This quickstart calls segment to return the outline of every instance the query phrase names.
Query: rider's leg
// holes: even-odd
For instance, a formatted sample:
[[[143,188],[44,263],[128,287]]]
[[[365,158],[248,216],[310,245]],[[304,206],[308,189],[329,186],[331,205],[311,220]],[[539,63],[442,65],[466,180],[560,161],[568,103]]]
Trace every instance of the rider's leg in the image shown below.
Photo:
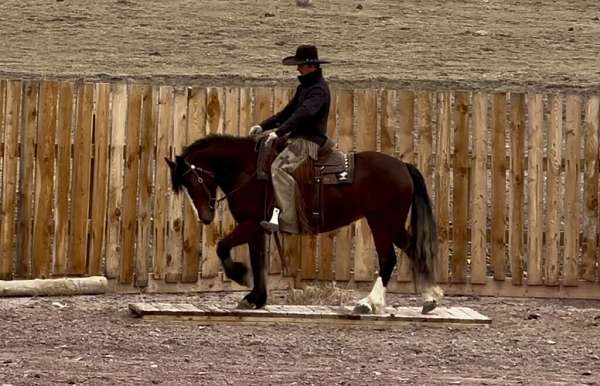
[[[290,145],[284,149],[272,163],[271,168],[273,183],[277,205],[280,210],[278,225],[273,217],[270,222],[264,222],[260,224],[265,228],[270,231],[280,230],[289,233],[299,233],[296,203],[296,182],[292,174],[308,157],[306,147],[303,139],[294,139]]]

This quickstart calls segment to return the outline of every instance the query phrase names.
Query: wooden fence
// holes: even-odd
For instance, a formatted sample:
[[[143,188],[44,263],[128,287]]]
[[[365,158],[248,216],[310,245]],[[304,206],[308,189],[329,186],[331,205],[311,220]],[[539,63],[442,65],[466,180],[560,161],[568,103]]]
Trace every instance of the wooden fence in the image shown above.
[[[221,273],[214,242],[236,224],[224,207],[211,226],[200,226],[187,200],[171,193],[167,166],[163,159],[180,152],[187,143],[210,133],[245,135],[249,127],[284,106],[293,91],[287,88],[187,87],[45,81],[0,80],[0,279],[39,278],[73,275],[105,275],[122,288],[148,287],[157,290],[235,288]],[[437,279],[452,294],[547,296],[600,298],[598,276],[599,96],[523,94],[412,90],[334,89],[328,132],[342,150],[378,150],[417,164],[426,177],[438,219],[440,248]],[[291,263],[291,273],[299,279],[344,282],[351,285],[371,282],[377,273],[375,252],[366,221],[359,221],[343,229],[316,237],[287,237],[284,247]],[[412,291],[410,264],[401,254],[391,290]],[[281,277],[281,265],[274,250],[269,256],[271,277]],[[234,250],[235,259],[248,259],[246,247]]]

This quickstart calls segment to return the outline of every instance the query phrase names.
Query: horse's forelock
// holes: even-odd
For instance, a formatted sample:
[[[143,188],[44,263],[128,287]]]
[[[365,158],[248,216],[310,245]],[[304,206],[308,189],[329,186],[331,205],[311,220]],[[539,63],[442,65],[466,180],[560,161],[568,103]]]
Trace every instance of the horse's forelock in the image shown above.
[[[171,176],[172,188],[175,193],[180,193],[183,182],[183,178],[182,180],[184,169],[183,158],[177,156],[176,158],[175,165],[172,171]]]

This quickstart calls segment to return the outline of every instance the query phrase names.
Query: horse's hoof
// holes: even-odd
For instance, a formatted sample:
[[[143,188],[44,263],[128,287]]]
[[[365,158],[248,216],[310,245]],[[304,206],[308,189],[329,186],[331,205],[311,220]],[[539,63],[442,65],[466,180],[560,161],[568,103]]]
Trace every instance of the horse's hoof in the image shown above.
[[[433,310],[437,307],[437,302],[434,300],[430,301],[428,301],[423,304],[422,310],[422,314],[427,314]]]
[[[372,311],[371,307],[368,304],[364,303],[358,303],[360,304],[356,304],[354,308],[354,313],[359,314],[370,314]]]
[[[240,309],[255,309],[256,307],[255,305],[251,303],[246,299],[244,298],[238,303],[237,308]]]

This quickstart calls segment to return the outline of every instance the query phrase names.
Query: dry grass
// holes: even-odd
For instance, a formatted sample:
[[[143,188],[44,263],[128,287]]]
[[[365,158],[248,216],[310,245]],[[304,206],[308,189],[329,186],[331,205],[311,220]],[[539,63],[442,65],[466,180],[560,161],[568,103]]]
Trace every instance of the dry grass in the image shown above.
[[[298,289],[290,288],[284,302],[289,305],[333,305],[340,306],[348,304],[353,299],[351,290],[337,287],[335,283],[317,283],[314,285],[307,285],[302,289]]]

